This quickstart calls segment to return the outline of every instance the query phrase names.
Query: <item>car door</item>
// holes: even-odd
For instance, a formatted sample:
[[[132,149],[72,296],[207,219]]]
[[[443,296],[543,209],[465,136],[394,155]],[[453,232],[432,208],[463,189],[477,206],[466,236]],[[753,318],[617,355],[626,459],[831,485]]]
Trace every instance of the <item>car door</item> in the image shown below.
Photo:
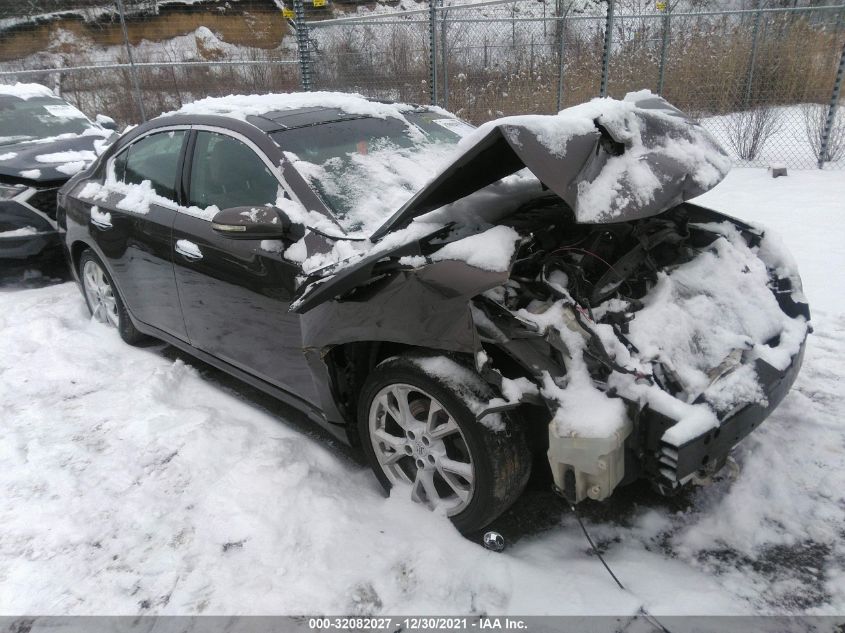
[[[184,147],[190,130],[186,127],[180,129],[163,129],[141,137],[111,159],[107,178],[114,183],[107,186],[108,196],[98,196],[92,209],[90,233],[102,253],[126,304],[136,319],[186,341],[187,335],[181,311],[172,261],[172,228],[176,217],[178,180]]]
[[[281,190],[280,183],[260,149],[245,138],[221,131],[194,131],[192,164],[185,168],[187,202],[177,215],[173,235],[174,267],[187,333],[192,345],[232,365],[287,391],[313,405],[317,400],[312,378],[303,353],[300,317],[288,312],[299,267],[283,258],[284,243],[278,241],[236,240],[219,235],[210,228],[214,211],[238,206],[274,204]]]

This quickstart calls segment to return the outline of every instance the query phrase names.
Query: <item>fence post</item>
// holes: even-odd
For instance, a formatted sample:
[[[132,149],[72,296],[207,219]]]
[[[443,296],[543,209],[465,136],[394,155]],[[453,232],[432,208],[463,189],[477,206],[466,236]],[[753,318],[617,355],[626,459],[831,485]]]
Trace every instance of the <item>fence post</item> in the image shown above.
[[[146,122],[147,119],[140,89],[140,86],[136,66],[135,66],[130,44],[128,38],[128,33],[125,20],[125,16],[123,0],[117,0],[117,4],[124,42],[127,53],[130,66],[130,73],[132,77],[135,98],[142,122]]]
[[[605,29],[602,62],[602,70],[600,86],[600,96],[603,97],[607,96],[608,77],[609,65],[612,42],[612,37],[614,14],[614,0],[605,0],[607,3],[607,7]]]
[[[431,105],[438,105],[437,74],[437,43],[436,22],[437,0],[429,0],[429,69],[430,93]]]
[[[563,109],[564,88],[564,67],[565,38],[566,18],[562,16],[559,20],[559,51],[558,60],[559,64],[558,69],[558,82],[557,105],[557,110],[559,111]]]
[[[303,91],[311,91],[311,72],[310,41],[307,24],[305,17],[304,5],[302,0],[293,0],[293,4],[297,47],[298,51],[300,70],[301,87]]]
[[[448,13],[444,8],[442,0],[440,0],[440,4],[441,14],[440,18],[441,22],[441,40],[440,53],[442,60],[442,68],[443,72],[442,85],[443,83],[442,107],[448,110],[449,106],[449,82],[448,59],[447,32],[447,24],[446,22]]]
[[[759,31],[761,18],[760,4],[758,1],[758,9],[755,15],[752,36],[752,46],[748,72],[746,88],[744,100],[744,110],[749,107],[751,99],[755,66],[757,53]]]
[[[829,140],[833,127],[839,102],[841,87],[845,73],[845,43],[843,43],[842,53],[841,53],[838,67],[825,124],[822,134],[818,165],[819,169],[823,169],[823,163],[830,160],[828,153]]]
[[[667,3],[663,20],[663,27],[661,53],[659,68],[659,73],[657,93],[662,96],[664,92],[665,78],[666,62],[668,50],[670,33],[670,5]]]

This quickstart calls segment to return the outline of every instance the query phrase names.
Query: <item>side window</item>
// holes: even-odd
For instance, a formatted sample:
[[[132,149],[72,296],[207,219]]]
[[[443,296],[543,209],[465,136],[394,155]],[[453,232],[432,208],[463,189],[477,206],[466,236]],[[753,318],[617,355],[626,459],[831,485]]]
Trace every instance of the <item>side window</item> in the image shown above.
[[[276,200],[279,187],[277,179],[253,150],[242,142],[226,135],[202,131],[197,134],[192,163],[189,204],[201,208],[207,208],[213,205],[220,210],[238,206],[273,204]]]
[[[147,179],[157,194],[176,202],[175,187],[179,157],[186,134],[185,129],[152,134],[133,144],[114,159],[115,178],[126,183],[138,184]]]

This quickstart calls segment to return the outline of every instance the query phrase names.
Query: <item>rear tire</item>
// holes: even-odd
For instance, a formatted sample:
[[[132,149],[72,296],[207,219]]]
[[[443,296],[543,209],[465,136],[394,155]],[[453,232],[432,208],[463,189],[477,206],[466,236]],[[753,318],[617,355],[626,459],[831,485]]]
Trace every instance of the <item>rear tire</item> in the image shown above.
[[[144,340],[145,336],[135,328],[116,287],[110,275],[97,255],[90,249],[86,249],[80,257],[78,270],[86,303],[93,317],[97,320],[117,329],[123,341],[134,346]]]
[[[466,533],[481,529],[503,513],[522,494],[530,474],[531,459],[522,430],[509,416],[498,414],[504,428],[494,430],[478,421],[468,405],[473,400],[486,403],[495,395],[478,375],[446,357],[405,355],[385,360],[371,372],[364,384],[359,401],[358,429],[362,445],[375,475],[387,491],[398,485],[406,486],[412,499],[447,514],[459,531]],[[449,371],[442,376],[423,369],[419,363],[433,360],[436,367],[446,367]]]

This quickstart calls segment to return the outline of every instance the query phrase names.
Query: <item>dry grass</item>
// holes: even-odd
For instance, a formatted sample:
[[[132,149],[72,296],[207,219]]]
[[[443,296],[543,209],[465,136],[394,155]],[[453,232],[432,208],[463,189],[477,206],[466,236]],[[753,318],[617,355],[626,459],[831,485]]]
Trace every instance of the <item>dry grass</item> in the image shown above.
[[[801,17],[772,15],[761,21],[752,82],[748,83],[753,23],[752,19],[676,19],[672,26],[663,94],[672,102],[696,116],[723,114],[769,106],[824,101],[832,89],[840,45],[836,42],[836,31]],[[449,30],[448,108],[474,123],[509,114],[524,112],[555,112],[559,80],[558,48],[551,30],[545,39],[516,32],[503,20],[498,38],[489,38],[482,31],[462,30],[462,24]],[[424,101],[428,98],[428,34],[425,21],[412,25],[330,27],[319,31],[320,50],[316,56],[316,85],[322,89],[356,90],[375,97]],[[610,64],[608,93],[615,97],[644,88],[657,89],[663,20],[641,19],[618,24]],[[603,39],[600,23],[568,23],[565,35],[563,107],[588,100],[599,93]],[[438,67],[440,94],[444,94],[442,59]]]

